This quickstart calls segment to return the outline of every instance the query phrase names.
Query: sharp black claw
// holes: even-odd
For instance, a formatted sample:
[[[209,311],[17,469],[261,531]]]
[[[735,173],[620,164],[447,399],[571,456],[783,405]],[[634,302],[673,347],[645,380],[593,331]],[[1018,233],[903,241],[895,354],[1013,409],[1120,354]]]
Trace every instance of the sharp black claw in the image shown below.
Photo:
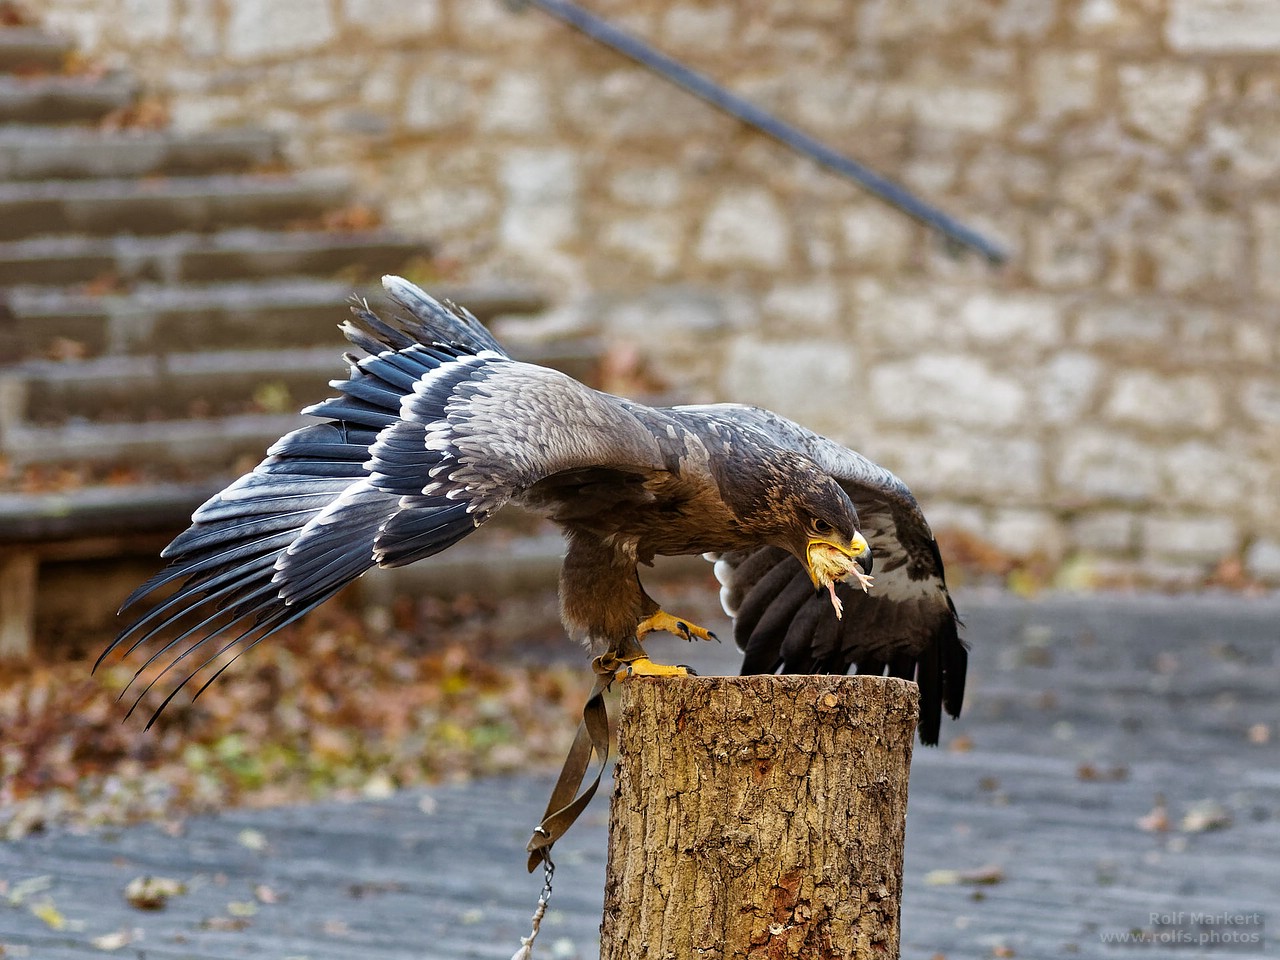
[[[710,638],[718,643],[722,642],[721,641],[717,634],[708,630],[708,634]]]
[[[687,671],[687,674],[691,676],[697,676],[699,675],[695,669],[686,664],[677,664],[677,666]]]

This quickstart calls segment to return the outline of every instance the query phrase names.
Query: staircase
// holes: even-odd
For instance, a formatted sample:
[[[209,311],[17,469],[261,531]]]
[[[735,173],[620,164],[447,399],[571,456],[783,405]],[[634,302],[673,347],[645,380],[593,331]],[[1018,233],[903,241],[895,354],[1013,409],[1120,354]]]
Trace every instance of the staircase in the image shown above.
[[[301,424],[298,408],[332,393],[326,381],[343,373],[338,324],[354,291],[376,300],[375,279],[383,273],[421,274],[429,265],[429,249],[375,226],[345,176],[287,171],[273,135],[252,129],[189,133],[164,129],[133,78],[119,73],[66,73],[73,51],[65,40],[30,26],[0,28],[0,658],[30,652],[39,617],[83,626],[106,614],[126,591],[102,580],[88,593],[54,584],[60,564],[132,581],[125,559],[142,555],[153,568],[156,549],[184,527],[195,505],[258,460],[272,440]],[[528,289],[440,289],[431,289],[465,304],[481,317],[535,311],[545,304]],[[590,379],[597,355],[589,344],[525,356]],[[44,593],[67,593],[77,616],[67,620],[65,610],[45,609]]]

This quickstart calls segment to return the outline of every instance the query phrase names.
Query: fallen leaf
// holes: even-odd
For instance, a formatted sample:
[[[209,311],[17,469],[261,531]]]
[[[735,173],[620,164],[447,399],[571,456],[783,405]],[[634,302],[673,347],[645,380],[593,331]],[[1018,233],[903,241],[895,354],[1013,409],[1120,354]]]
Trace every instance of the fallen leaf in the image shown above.
[[[227,932],[237,932],[245,929],[250,925],[248,920],[244,918],[216,916],[203,919],[200,926],[204,929]]]
[[[52,886],[53,881],[51,875],[40,875],[13,884],[11,890],[6,883],[4,896],[10,906],[21,906],[28,899],[35,894],[49,890]]]
[[[33,904],[29,908],[31,913],[45,923],[51,930],[62,930],[67,924],[66,918],[50,899],[47,898]]]
[[[1271,729],[1269,725],[1265,723],[1256,723],[1249,727],[1247,733],[1247,739],[1249,743],[1256,745],[1264,745],[1270,742],[1271,736]]]
[[[137,909],[151,911],[163,909],[170,898],[187,893],[186,885],[178,880],[166,877],[143,876],[130,881],[124,892],[125,900]]]
[[[1086,781],[1101,781],[1116,782],[1125,780],[1128,776],[1128,768],[1121,766],[1115,766],[1104,769],[1097,768],[1090,764],[1086,763],[1080,765],[1077,769],[1077,778]]]
[[[1162,797],[1157,797],[1154,807],[1148,813],[1137,820],[1138,829],[1148,832],[1167,832],[1171,826],[1166,803]]]
[[[248,917],[255,916],[258,911],[258,905],[251,901],[230,901],[227,906],[227,912],[234,917]]]
[[[937,886],[960,885],[993,885],[1003,882],[1005,878],[1002,867],[993,863],[979,868],[968,870],[941,869],[930,871],[926,876],[924,882],[928,885]]]
[[[1232,824],[1232,817],[1229,811],[1215,800],[1207,799],[1192,805],[1182,819],[1180,828],[1183,832],[1194,833],[1226,828]]]
[[[116,951],[134,942],[137,931],[127,930],[121,930],[111,933],[105,934],[92,938],[90,942],[95,948],[105,951]]]
[[[260,831],[251,828],[247,828],[240,831],[237,836],[237,840],[240,844],[248,849],[255,851],[260,851],[265,850],[268,845],[265,835]]]

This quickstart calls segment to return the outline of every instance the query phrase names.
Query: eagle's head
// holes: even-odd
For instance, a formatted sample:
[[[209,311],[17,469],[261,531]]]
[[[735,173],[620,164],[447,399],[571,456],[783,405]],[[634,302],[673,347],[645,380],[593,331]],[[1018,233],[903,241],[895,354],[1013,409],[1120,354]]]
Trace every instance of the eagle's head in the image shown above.
[[[864,536],[860,533],[856,509],[842,488],[828,476],[820,475],[806,491],[798,505],[798,519],[803,526],[803,554],[796,550],[801,538],[796,537],[790,549],[804,563],[815,588],[828,590],[837,618],[842,617],[842,603],[835,590],[835,583],[849,578],[865,591],[871,587],[873,562],[871,550]]]
[[[872,556],[868,543],[860,531],[856,508],[841,486],[808,458],[788,452],[772,459],[763,475],[766,479],[767,524],[772,542],[796,556],[805,567],[816,589],[827,589],[838,618],[842,613],[842,604],[836,593],[835,584],[847,578],[866,591],[871,587]]]

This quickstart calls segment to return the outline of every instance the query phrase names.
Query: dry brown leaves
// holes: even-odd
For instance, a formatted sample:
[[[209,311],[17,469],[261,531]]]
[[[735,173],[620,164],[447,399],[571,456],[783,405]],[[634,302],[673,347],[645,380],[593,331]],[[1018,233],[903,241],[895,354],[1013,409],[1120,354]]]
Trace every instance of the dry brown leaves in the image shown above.
[[[128,105],[112,111],[99,121],[99,128],[105,131],[140,130],[159,130],[168,128],[171,123],[171,114],[167,103],[156,97],[143,97]]]
[[[34,26],[37,22],[34,16],[27,6],[14,0],[0,0],[0,27],[15,27]]]
[[[446,605],[444,617],[417,618],[416,626],[446,640],[422,649],[422,640],[393,631],[375,640],[344,610],[325,610],[296,629],[260,645],[193,703],[177,698],[151,730],[144,732],[147,704],[125,722],[128,701],[117,700],[133,669],[113,664],[92,675],[86,661],[6,666],[0,676],[0,838],[19,836],[52,823],[88,824],[160,819],[236,804],[271,805],[334,795],[382,794],[399,787],[484,773],[517,771],[557,763],[567,749],[591,680],[589,671],[570,666],[505,665],[453,606]]]

